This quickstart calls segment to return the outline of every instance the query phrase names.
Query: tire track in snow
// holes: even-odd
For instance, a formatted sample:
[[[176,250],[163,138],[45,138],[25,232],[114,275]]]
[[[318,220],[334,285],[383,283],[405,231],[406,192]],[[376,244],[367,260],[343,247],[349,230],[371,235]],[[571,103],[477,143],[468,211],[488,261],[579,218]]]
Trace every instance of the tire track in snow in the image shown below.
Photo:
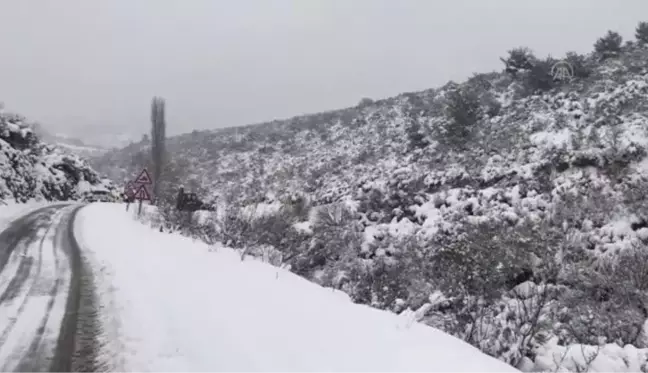
[[[33,247],[33,243],[37,237],[31,237],[27,238],[23,245],[22,259],[19,264],[16,273],[7,286],[7,287],[0,297],[0,305],[15,300],[19,300],[19,302],[14,302],[6,307],[12,310],[11,306],[18,306],[9,318],[9,323],[5,326],[0,335],[0,347],[4,344],[6,340],[26,306],[32,289],[40,274],[42,263],[42,250],[44,242],[50,229],[51,225],[44,225],[46,228],[37,248]],[[33,251],[37,251],[36,272],[30,277],[31,272],[35,262]],[[45,216],[44,219],[50,218],[50,216]],[[29,286],[24,285],[29,281]],[[14,249],[15,254],[19,252]],[[54,216],[51,216],[52,220],[54,220]]]
[[[48,317],[47,309],[43,312],[44,298],[37,293],[42,293],[39,288],[47,287],[48,278],[41,282],[41,275],[43,267],[44,246],[52,240],[51,234],[52,228],[60,219],[64,211],[52,210],[52,214],[46,214],[34,223],[34,230],[32,235],[24,239],[23,259],[15,277],[10,283],[5,294],[9,294],[0,305],[9,315],[9,321],[0,336],[0,360],[3,364],[2,370],[13,370],[12,365],[20,361],[29,344],[30,335],[32,331],[35,317]],[[33,330],[33,335],[38,335],[39,330]],[[24,317],[27,312],[29,317]],[[46,266],[51,264],[45,262]]]
[[[62,279],[59,275],[55,281],[53,286],[48,294],[50,298],[47,304],[47,311],[45,316],[41,321],[38,328],[36,337],[30,346],[30,353],[36,350],[42,338],[45,327],[49,318],[50,313],[53,307],[55,302],[55,298],[58,293],[61,282],[62,284]],[[53,250],[54,258],[54,264],[55,270],[58,274],[59,268],[59,264],[58,259],[56,256],[56,250]]]
[[[100,321],[99,312],[93,273],[87,259],[83,254],[74,235],[74,222],[79,209],[75,209],[72,213],[65,230],[61,224],[60,247],[65,251],[70,260],[72,268],[72,278],[68,300],[66,316],[72,314],[76,317],[63,321],[58,352],[50,368],[53,371],[111,371],[110,366],[100,361],[99,352],[103,346],[99,341],[103,333]]]
[[[101,326],[94,274],[88,260],[81,251],[74,236],[74,219],[81,206],[58,205],[44,208],[33,212],[16,221],[0,235],[0,327],[0,371],[107,371],[111,370],[100,356],[105,346],[101,343],[104,332]]]
[[[49,297],[46,307],[45,314],[38,327],[35,335],[26,353],[21,360],[16,369],[18,371],[37,371],[39,362],[47,359],[47,346],[47,340],[44,344],[44,335],[48,334],[52,335],[57,333],[60,326],[58,323],[62,320],[53,320],[50,316],[54,307],[57,302],[65,302],[65,293],[61,299],[59,292],[63,284],[67,282],[64,277],[68,275],[69,269],[62,268],[63,263],[60,260],[60,250],[57,239],[62,224],[58,224],[57,230],[54,237],[54,242],[51,252],[52,257],[50,259],[54,262],[53,271],[50,275],[55,278],[53,286],[49,290],[45,288],[46,284],[43,282],[43,288],[37,288],[35,292],[46,292]],[[44,280],[48,280],[46,275]]]
[[[41,222],[55,212],[54,207],[46,207],[35,211],[19,219],[13,223],[4,232],[0,233],[0,296],[4,300],[9,296],[5,294],[9,286],[16,286],[15,281],[12,285],[12,281],[20,269],[20,264],[24,261],[20,259],[26,257],[26,244],[33,240],[37,239],[36,234],[39,228],[44,225]],[[22,253],[18,252],[19,249],[23,249]]]
[[[0,274],[10,258],[19,242],[27,236],[31,236],[34,230],[33,224],[42,217],[42,214],[50,213],[49,212],[56,207],[49,206],[34,211],[31,213],[18,219],[11,224],[0,235]]]
[[[34,261],[33,257],[28,255],[27,251],[27,247],[26,245],[22,255],[23,257],[18,266],[16,273],[8,284],[6,289],[0,296],[0,303],[3,303],[7,301],[12,300],[18,296],[19,291],[23,289],[23,285],[26,281],[31,271]],[[0,337],[0,344],[2,341],[2,337]],[[40,264],[40,261],[37,263]]]

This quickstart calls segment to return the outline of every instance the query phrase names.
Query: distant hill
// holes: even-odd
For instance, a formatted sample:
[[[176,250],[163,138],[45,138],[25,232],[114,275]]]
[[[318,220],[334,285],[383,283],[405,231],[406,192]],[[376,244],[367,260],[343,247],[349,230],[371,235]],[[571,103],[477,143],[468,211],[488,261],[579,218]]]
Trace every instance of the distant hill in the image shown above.
[[[42,125],[35,123],[30,125],[32,129],[39,138],[48,143],[56,145],[64,151],[71,154],[77,155],[84,158],[96,157],[108,151],[108,148],[103,148],[99,146],[88,145],[81,139],[57,133],[51,133],[45,129]]]
[[[142,134],[149,133],[149,123],[145,122],[137,125],[101,125],[80,123],[76,125],[68,124],[63,131],[55,131],[56,137],[69,138],[77,138],[86,146],[104,149],[108,149],[121,148],[130,144],[141,140]]]

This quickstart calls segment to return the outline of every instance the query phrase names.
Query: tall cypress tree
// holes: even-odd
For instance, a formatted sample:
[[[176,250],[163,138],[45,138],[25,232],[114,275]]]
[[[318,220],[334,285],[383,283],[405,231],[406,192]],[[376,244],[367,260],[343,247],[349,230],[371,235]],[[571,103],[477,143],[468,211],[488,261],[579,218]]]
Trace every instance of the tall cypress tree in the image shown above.
[[[151,110],[152,108],[151,119],[152,124],[151,131],[151,157],[153,165],[152,175],[153,181],[153,198],[156,204],[159,203],[160,198],[158,194],[160,190],[160,185],[162,181],[163,177],[162,173],[164,168],[165,156],[165,141],[166,133],[165,110],[165,102],[162,98],[154,97],[152,101]]]

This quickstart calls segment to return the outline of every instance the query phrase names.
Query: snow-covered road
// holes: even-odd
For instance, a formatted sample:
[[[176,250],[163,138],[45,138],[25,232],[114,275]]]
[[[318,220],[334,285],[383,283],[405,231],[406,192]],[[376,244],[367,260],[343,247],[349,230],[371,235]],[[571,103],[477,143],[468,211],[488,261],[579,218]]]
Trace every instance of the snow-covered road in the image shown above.
[[[71,369],[71,360],[74,350],[74,338],[76,326],[75,312],[70,312],[75,305],[69,302],[76,298],[69,296],[72,282],[76,275],[72,268],[74,249],[78,250],[70,240],[71,220],[78,206],[58,204],[41,208],[31,212],[16,221],[0,234],[0,371],[30,371],[67,370]]]
[[[318,286],[291,273],[250,258],[242,261],[238,253],[227,248],[214,248],[179,235],[157,232],[137,221],[120,204],[92,204],[80,209],[73,205],[50,205],[32,212],[17,220],[0,234],[0,371],[437,371],[517,371],[511,367],[446,334],[403,317],[352,303],[345,294]]]

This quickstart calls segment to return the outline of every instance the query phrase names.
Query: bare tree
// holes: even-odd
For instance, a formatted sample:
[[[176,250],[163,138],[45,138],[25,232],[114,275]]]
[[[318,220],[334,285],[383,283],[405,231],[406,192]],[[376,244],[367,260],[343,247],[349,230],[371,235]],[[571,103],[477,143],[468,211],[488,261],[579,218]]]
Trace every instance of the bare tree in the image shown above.
[[[152,124],[151,131],[151,156],[153,164],[153,174],[152,176],[154,180],[153,189],[153,197],[156,202],[159,201],[160,184],[163,179],[163,173],[165,158],[165,141],[166,133],[165,110],[165,102],[162,98],[154,97],[152,101],[151,110],[152,108],[151,119]]]

